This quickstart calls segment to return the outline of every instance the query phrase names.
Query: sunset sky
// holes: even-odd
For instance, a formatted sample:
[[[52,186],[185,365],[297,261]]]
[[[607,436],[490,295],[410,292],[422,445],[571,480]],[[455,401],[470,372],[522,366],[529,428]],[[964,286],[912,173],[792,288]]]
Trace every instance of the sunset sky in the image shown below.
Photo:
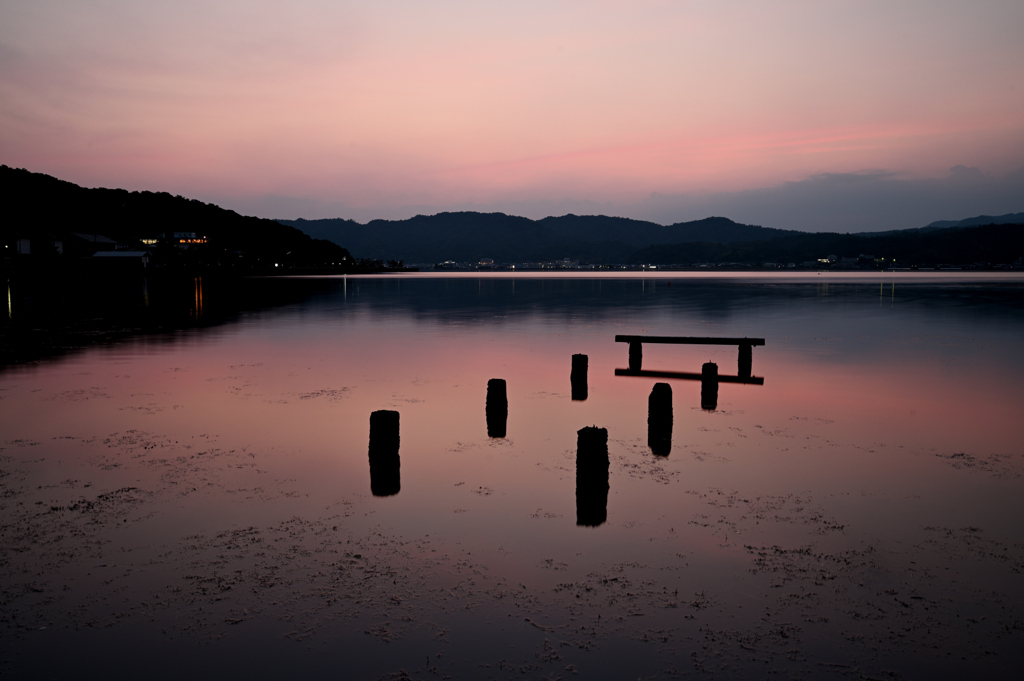
[[[83,185],[169,191],[264,217],[398,218],[447,210],[496,210],[534,217],[570,212],[616,214],[668,223],[717,215],[783,229],[858,231],[921,226],[933,220],[1024,211],[1024,4],[1021,0],[678,0],[411,1],[267,0],[5,0],[0,7],[0,163],[54,175]]]

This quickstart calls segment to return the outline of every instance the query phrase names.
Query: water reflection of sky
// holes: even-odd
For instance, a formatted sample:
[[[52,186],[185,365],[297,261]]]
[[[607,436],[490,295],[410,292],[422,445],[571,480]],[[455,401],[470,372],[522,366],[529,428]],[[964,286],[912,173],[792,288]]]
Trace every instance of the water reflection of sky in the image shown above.
[[[17,639],[16,669],[62,667],[26,657],[55,644],[117,646],[119,632],[152,621],[182,641],[215,639],[207,657],[258,646],[286,666],[295,660],[294,637],[318,651],[304,663],[321,672],[343,662],[358,676],[450,674],[467,678],[484,668],[491,676],[627,673],[638,675],[774,671],[785,676],[902,673],[1009,673],[1020,660],[1024,526],[1021,522],[1022,298],[1018,279],[859,279],[709,279],[662,275],[657,278],[357,278],[321,283],[302,304],[243,316],[237,323],[178,335],[175,344],[126,343],[0,376],[5,506],[5,646]],[[670,381],[674,415],[671,453],[657,458],[647,448],[647,400],[656,379],[614,376],[628,356],[615,334],[765,337],[767,345],[753,349],[753,372],[765,385],[720,385],[717,410],[700,409],[700,381]],[[592,424],[609,430],[607,521],[598,527],[576,526],[576,432]],[[400,412],[400,493],[372,497],[367,449],[370,412],[385,409]],[[644,367],[696,372],[709,360],[735,375],[735,346],[644,346]],[[488,379],[508,382],[507,437],[488,438],[484,407]],[[588,400],[570,400],[570,357],[589,355]],[[112,624],[110,637],[93,635],[93,621]],[[936,657],[934,644],[956,653],[955,660]],[[169,651],[171,644],[157,637],[144,643]],[[281,670],[272,664],[249,670],[259,675]]]

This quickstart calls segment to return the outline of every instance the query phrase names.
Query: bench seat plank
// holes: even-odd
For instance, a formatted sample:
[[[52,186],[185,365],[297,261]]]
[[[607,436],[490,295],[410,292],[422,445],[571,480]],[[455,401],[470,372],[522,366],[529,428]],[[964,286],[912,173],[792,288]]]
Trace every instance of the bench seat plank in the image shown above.
[[[658,336],[636,335],[615,335],[615,342],[639,343],[682,344],[727,345],[740,345],[761,346],[765,345],[765,338],[700,337],[684,336]]]

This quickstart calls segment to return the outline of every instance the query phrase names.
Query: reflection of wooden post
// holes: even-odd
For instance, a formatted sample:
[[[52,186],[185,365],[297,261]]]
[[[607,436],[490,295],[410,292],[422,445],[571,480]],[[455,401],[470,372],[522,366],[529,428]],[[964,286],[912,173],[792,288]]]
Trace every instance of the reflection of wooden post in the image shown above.
[[[572,354],[571,383],[571,400],[586,400],[588,396],[588,356],[584,354]]]
[[[631,341],[629,344],[629,369],[633,371],[640,371],[642,367],[642,343],[638,341]]]
[[[488,436],[495,438],[504,438],[506,435],[508,408],[506,381],[502,379],[491,379],[488,381],[485,408]]]
[[[586,427],[577,432],[578,438],[576,464],[576,485],[577,525],[596,527],[605,522],[607,517],[607,502],[609,487],[609,463],[607,443],[608,436],[606,428]]]
[[[651,392],[649,398],[648,429],[648,445],[654,454],[661,456],[667,456],[671,450],[671,442],[673,423],[672,396],[671,387],[666,383],[656,383]]]
[[[714,411],[717,407],[718,389],[718,368],[716,363],[709,362],[702,365],[701,394],[701,405],[702,409]]]
[[[388,496],[396,494],[400,491],[400,463],[399,450],[400,444],[399,411],[379,410],[371,413],[370,420],[369,455],[371,483],[371,491],[374,496]]]
[[[750,378],[752,370],[752,345],[747,343],[739,344],[738,365],[738,375],[742,378]]]

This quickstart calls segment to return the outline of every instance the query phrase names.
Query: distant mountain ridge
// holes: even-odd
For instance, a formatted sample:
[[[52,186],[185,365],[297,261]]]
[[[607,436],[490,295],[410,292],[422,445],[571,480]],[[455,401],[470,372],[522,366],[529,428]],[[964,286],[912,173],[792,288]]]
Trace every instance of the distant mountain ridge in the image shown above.
[[[812,233],[742,224],[720,216],[663,226],[652,222],[619,217],[566,215],[535,220],[501,213],[445,212],[428,216],[420,215],[404,220],[374,220],[364,224],[344,219],[278,220],[317,238],[345,244],[359,257],[403,260],[408,263],[469,262],[490,258],[497,263],[546,262],[565,259],[597,263],[660,263],[788,261],[800,262],[837,253],[847,258],[874,251],[898,253],[901,258],[919,261],[915,251],[941,262],[974,262],[977,258],[1007,263],[1020,256],[1015,225],[1024,225],[1024,213],[976,217],[952,221],[936,221],[925,227],[853,234]],[[1016,253],[1010,260],[973,240],[993,240]],[[1007,229],[978,230],[986,226],[999,226]],[[952,236],[963,229],[967,234]]]
[[[645,264],[813,262],[828,256],[858,260],[912,263],[1017,264],[1024,262],[1024,212],[951,221],[936,221],[922,228],[853,234],[811,233],[742,224],[720,216],[667,225],[620,217],[567,215],[536,220],[499,213],[447,212],[401,220],[374,220],[366,224],[344,219],[312,220],[270,220],[243,216],[216,206],[165,193],[131,192],[120,189],[89,189],[46,175],[0,165],[0,197],[7,213],[0,226],[4,262],[56,258],[64,246],[101,235],[127,253],[142,247],[142,237],[151,237],[148,248],[159,266],[222,267],[251,271],[261,268],[326,266],[352,262],[352,254],[339,244],[349,245],[356,256],[372,260],[403,260],[409,263],[476,262],[489,257],[497,263],[533,263],[567,259],[599,264],[626,263]],[[201,234],[200,242],[180,242],[178,232]],[[79,243],[70,257],[81,256]]]
[[[943,264],[960,266],[1019,265],[1024,257],[1024,226],[1012,223],[963,227],[923,229],[911,229],[882,233],[799,233],[770,240],[727,244],[703,242],[654,245],[634,252],[626,262],[631,264],[688,265],[699,263],[788,263],[817,265],[820,260],[832,257],[851,260],[862,266],[914,266],[925,267]]]
[[[921,229],[945,228],[968,227],[979,226],[993,224],[999,225],[1006,224],[1024,224],[1024,213],[1011,213],[1000,216],[993,216],[983,215],[965,219],[952,221],[948,220],[935,221]]]
[[[999,216],[982,215],[959,220],[942,220],[933,222],[923,227],[859,233],[858,236],[881,236],[931,233],[953,229],[960,229],[993,225],[1024,225],[1024,213],[1012,213]]]
[[[429,216],[420,215],[404,220],[374,220],[364,224],[345,219],[297,220],[278,219],[282,224],[297,228],[313,237],[343,244],[358,257],[403,260],[407,263],[472,262],[489,257],[498,262],[539,262],[566,259],[596,262],[623,262],[630,253],[652,245],[703,241],[719,243],[766,241],[800,232],[737,223],[723,216],[665,226],[651,222],[620,217],[567,215],[536,220],[501,213],[443,212]]]

